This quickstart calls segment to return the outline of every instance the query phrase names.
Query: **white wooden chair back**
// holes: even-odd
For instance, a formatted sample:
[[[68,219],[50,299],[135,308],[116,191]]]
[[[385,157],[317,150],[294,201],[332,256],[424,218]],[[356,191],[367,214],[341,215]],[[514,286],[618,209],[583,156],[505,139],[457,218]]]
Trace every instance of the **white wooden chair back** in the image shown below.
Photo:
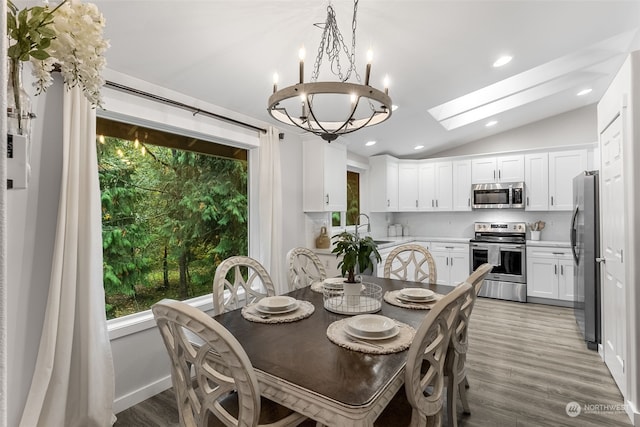
[[[310,285],[315,282],[322,281],[327,277],[326,270],[318,256],[314,252],[307,248],[301,247],[297,247],[292,249],[287,253],[288,279],[289,290],[299,289]]]
[[[434,259],[429,251],[422,246],[414,244],[406,244],[399,246],[391,251],[385,262],[384,269],[384,277],[394,279],[422,282],[426,280],[430,283],[437,283],[437,273]]]
[[[271,277],[263,266],[256,260],[252,258],[244,256],[234,256],[223,261],[216,270],[213,282],[213,290],[212,288],[214,311],[218,314],[235,309],[256,301],[267,296],[275,296],[275,289]]]
[[[411,426],[426,426],[428,420],[430,425],[441,426],[444,401],[444,366],[452,329],[462,304],[472,290],[471,284],[463,283],[438,302],[429,312],[417,331],[413,341],[408,351],[405,373],[405,391],[412,410]]]

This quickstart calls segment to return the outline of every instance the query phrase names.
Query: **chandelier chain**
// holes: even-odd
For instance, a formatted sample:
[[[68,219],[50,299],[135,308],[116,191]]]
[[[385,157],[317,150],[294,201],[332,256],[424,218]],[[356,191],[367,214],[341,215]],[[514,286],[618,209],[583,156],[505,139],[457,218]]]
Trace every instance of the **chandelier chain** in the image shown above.
[[[358,82],[362,81],[357,71],[355,62],[357,15],[358,0],[354,0],[354,10],[352,20],[352,41],[351,50],[349,50],[339,29],[335,15],[335,11],[331,5],[327,6],[327,16],[317,54],[311,78],[313,82],[317,81],[319,75],[319,71],[325,52],[331,65],[331,72],[344,82],[350,79],[352,71],[354,73]],[[349,69],[343,74],[340,58],[341,51],[343,51],[349,61]]]

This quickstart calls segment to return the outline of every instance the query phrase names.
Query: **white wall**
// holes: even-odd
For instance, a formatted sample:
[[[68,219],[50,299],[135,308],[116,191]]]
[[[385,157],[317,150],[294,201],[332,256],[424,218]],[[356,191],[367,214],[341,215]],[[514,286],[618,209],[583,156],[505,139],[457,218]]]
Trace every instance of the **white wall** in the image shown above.
[[[574,110],[546,119],[471,142],[455,148],[430,155],[429,157],[439,157],[506,152],[539,148],[543,149],[547,148],[552,149],[561,146],[595,143],[598,139],[596,115],[596,104]]]

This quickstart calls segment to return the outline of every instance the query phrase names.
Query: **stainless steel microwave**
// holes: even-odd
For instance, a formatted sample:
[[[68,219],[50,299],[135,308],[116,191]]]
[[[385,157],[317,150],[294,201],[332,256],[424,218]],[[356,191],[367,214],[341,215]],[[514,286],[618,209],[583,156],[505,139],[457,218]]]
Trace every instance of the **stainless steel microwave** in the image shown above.
[[[489,208],[498,209],[524,209],[525,205],[524,200],[524,182],[514,182],[510,183],[499,183],[477,184],[472,184],[472,209],[485,209]]]

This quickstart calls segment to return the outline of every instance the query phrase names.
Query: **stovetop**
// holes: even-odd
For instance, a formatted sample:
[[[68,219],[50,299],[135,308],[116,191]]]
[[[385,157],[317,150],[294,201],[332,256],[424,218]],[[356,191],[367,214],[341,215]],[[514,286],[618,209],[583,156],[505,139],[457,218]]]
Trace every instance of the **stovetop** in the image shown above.
[[[474,226],[475,235],[471,242],[500,243],[525,243],[526,239],[526,223],[522,222],[504,222],[500,223],[476,222]]]

